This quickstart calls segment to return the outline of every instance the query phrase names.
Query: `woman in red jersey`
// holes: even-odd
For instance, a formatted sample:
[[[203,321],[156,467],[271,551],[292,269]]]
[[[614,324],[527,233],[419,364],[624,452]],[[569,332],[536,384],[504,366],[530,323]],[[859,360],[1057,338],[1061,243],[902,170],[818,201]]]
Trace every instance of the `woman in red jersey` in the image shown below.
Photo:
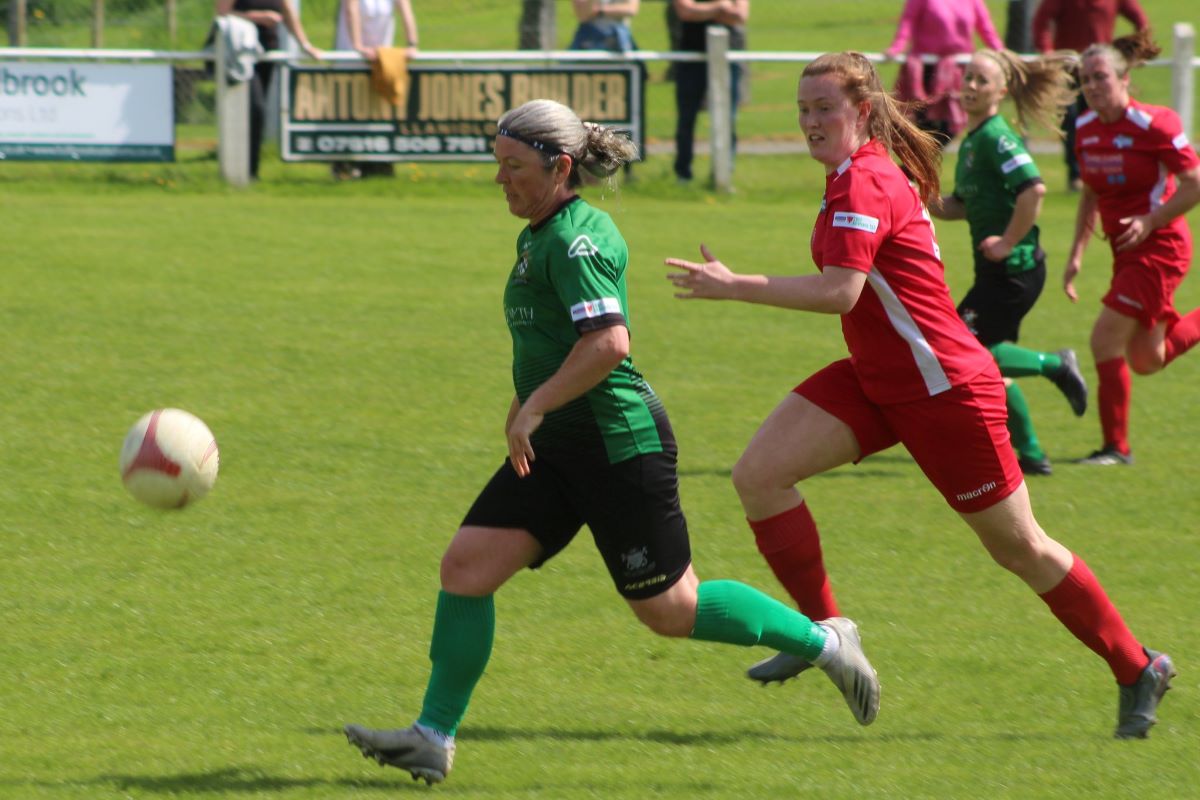
[[[925,474],[973,530],[994,560],[1026,582],[1075,636],[1106,660],[1121,687],[1117,737],[1144,737],[1155,720],[1155,710],[1175,671],[1169,658],[1143,649],[1082,559],[1051,538],[1038,525],[1007,433],[1004,386],[994,361],[955,312],[926,206],[938,197],[938,146],[932,136],[917,129],[882,87],[873,65],[859,53],[824,54],[804,69],[798,91],[799,119],[812,156],[826,167],[826,187],[810,245],[818,274],[774,277],[733,273],[702,245],[703,262],[667,259],[679,297],[735,300],[839,315],[851,357],[823,368],[795,388],[766,419],[733,470],[733,479],[762,554],[803,612],[816,620],[838,613],[823,562],[817,528],[796,485],[801,480],[903,443]],[[750,677],[761,681],[786,680],[809,667],[802,659],[781,654],[751,667]],[[903,161],[916,179],[915,189],[892,159]]]
[[[1200,202],[1200,159],[1184,134],[1180,118],[1172,109],[1140,103],[1130,97],[1130,69],[1160,52],[1146,30],[1107,44],[1094,44],[1083,52],[1080,69],[1083,94],[1091,110],[1077,119],[1075,145],[1084,184],[1078,208],[1074,240],[1064,273],[1064,291],[1073,302],[1079,299],[1074,284],[1098,212],[1113,253],[1113,277],[1091,335],[1091,347],[1098,374],[1098,403],[1103,442],[1101,448],[1079,462],[1094,465],[1132,464],[1128,434],[1131,399],[1130,369],[1139,374],[1154,374],[1200,341],[1200,308],[1181,317],[1173,306],[1173,294],[1184,278],[1192,257],[1191,235],[1184,214]]]

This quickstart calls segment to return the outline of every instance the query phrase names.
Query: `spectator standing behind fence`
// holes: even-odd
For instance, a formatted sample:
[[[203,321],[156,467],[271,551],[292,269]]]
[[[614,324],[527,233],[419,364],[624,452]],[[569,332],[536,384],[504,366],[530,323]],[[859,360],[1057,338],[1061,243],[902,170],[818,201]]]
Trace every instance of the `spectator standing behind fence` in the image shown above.
[[[573,50],[601,50],[615,52],[626,52],[637,49],[628,21],[639,12],[640,0],[573,0],[573,8],[579,23],[569,47]]]
[[[693,179],[692,167],[696,119],[703,105],[708,86],[707,62],[677,62],[674,66],[675,94],[677,110],[677,123],[675,139],[676,152],[674,168],[677,179],[683,184]],[[733,37],[736,31],[748,21],[750,10],[750,0],[671,0],[671,9],[680,21],[680,51],[705,53],[707,49],[707,28],[711,25],[719,25],[729,29],[731,34],[731,48],[738,49]],[[740,93],[739,87],[741,70],[735,63],[731,68],[730,126],[733,144],[736,150],[736,116]]]
[[[410,59],[417,55],[419,42],[417,24],[410,0],[341,0],[336,23],[335,50],[357,50],[368,62],[377,60],[379,48],[393,47],[395,39],[395,22],[397,9],[405,32],[405,56]],[[339,160],[331,165],[333,178],[343,180],[374,176],[394,176],[394,165],[390,162],[365,162],[358,164]]]
[[[322,53],[311,44],[304,31],[298,15],[289,0],[216,0],[215,9],[217,17],[232,14],[245,18],[256,26],[260,43],[265,51],[279,50],[278,25],[282,23],[297,41],[302,49],[314,59],[321,59]],[[274,64],[268,61],[259,61],[255,67],[255,73],[250,86],[250,174],[252,179],[257,179],[258,175],[265,116],[266,96],[274,71]]]
[[[973,34],[977,33],[986,46],[995,50],[1003,49],[1003,43],[997,34],[984,0],[906,0],[893,41],[885,53],[888,58],[898,59],[907,52],[907,58],[901,68],[895,92],[900,100],[926,103],[916,113],[914,119],[918,127],[933,134],[943,148],[965,126],[966,116],[956,96],[961,86],[962,69],[953,58],[974,52]],[[924,63],[923,56],[937,56],[937,63]]]
[[[1136,0],[1042,0],[1032,20],[1032,34],[1035,47],[1043,53],[1059,50],[1069,50],[1081,53],[1094,43],[1112,43],[1117,16],[1125,17],[1138,32],[1148,27],[1147,15]],[[1064,143],[1064,159],[1068,172],[1068,189],[1078,192],[1082,187],[1079,168],[1075,155],[1075,126],[1077,117],[1088,109],[1081,92],[1074,105],[1068,109],[1061,125],[1066,136]]]

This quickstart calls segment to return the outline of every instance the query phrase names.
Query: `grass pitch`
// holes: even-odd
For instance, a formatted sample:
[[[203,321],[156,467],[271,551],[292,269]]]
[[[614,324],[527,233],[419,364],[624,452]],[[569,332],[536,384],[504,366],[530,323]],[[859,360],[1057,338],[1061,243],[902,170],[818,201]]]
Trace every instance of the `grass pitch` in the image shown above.
[[[221,188],[204,153],[184,153],[173,167],[11,164],[0,170],[0,276],[0,798],[358,798],[425,792],[404,774],[362,761],[338,733],[343,722],[407,725],[421,703],[440,554],[470,501],[505,454],[502,427],[512,387],[500,295],[521,222],[508,215],[487,166],[402,166],[398,180],[332,185],[320,167],[267,162],[262,183],[243,193]],[[1078,421],[1047,380],[1022,383],[1057,474],[1030,482],[1041,525],[1086,558],[1143,642],[1173,654],[1181,672],[1148,742],[1112,741],[1117,693],[1105,666],[1072,638],[1019,581],[998,569],[899,449],[807,482],[805,490],[824,534],[827,562],[845,612],[858,620],[884,688],[879,722],[860,729],[822,675],[763,690],[740,674],[762,652],[658,639],[640,628],[613,590],[586,535],[538,574],[521,574],[499,595],[496,650],[461,732],[456,770],[437,794],[463,798],[964,798],[1193,797],[1200,730],[1196,563],[1200,562],[1200,504],[1195,489],[1197,354],[1150,378],[1134,377],[1134,468],[1084,469],[1065,463],[1098,445],[1095,409]],[[823,183],[819,166],[801,156],[740,157],[734,198],[674,187],[666,158],[651,158],[619,192],[590,189],[588,199],[611,211],[629,242],[634,359],[667,403],[680,440],[682,489],[699,576],[741,579],[783,597],[756,551],[729,481],[729,469],[762,419],[796,381],[845,352],[836,319],[777,310],[672,300],[661,259],[694,254],[702,240],[737,270],[809,272],[808,239]],[[121,488],[116,461],[124,431],[145,410],[169,404],[189,409],[210,424],[221,446],[222,473],[211,496],[178,514],[137,505]],[[1094,384],[1086,340],[1109,274],[1104,242],[1092,243],[1074,306],[1057,289],[1075,212],[1056,156],[1037,156],[1051,189],[1042,220],[1051,278],[1022,332],[1030,347],[1076,347]],[[965,224],[937,225],[954,296],[970,285],[969,246]],[[1195,276],[1176,297],[1181,310],[1200,304]],[[837,4],[852,17],[887,3]],[[437,32],[436,10],[419,10]]]

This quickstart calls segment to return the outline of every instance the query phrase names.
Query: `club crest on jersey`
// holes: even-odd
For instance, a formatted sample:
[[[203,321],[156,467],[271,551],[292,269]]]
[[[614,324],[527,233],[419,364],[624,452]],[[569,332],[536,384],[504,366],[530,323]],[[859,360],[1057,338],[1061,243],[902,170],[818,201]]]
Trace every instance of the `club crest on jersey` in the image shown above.
[[[832,223],[832,227],[840,227],[853,229],[875,234],[878,230],[879,222],[878,218],[871,217],[866,215],[852,212],[835,212]]]
[[[1123,135],[1114,136],[1113,142],[1113,146],[1118,149],[1125,149],[1133,146],[1134,141],[1131,137]]]
[[[580,234],[569,246],[567,254],[569,258],[586,257],[595,255],[599,253],[598,249],[586,234]]]
[[[997,139],[997,151],[1002,154],[1009,152],[1017,148],[1017,143],[1009,137],[1003,136]]]
[[[621,308],[619,299],[614,297],[606,297],[581,302],[571,306],[570,311],[572,322],[601,317],[607,314],[621,314]]]

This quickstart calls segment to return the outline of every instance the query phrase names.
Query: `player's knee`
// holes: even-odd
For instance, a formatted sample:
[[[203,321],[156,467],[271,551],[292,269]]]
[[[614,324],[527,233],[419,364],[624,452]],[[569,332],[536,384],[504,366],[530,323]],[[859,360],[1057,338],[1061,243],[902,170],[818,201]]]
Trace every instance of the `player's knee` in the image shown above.
[[[1164,360],[1159,354],[1155,353],[1132,352],[1127,355],[1127,361],[1130,368],[1134,373],[1141,375],[1149,375],[1157,372],[1161,370],[1164,364]]]
[[[759,496],[770,491],[773,486],[768,471],[744,456],[735,463],[731,473],[731,478],[736,491],[741,499],[750,498]]]
[[[675,638],[685,638],[690,636],[695,626],[696,614],[696,602],[681,601],[673,598],[661,597],[650,601],[634,602],[630,604],[638,619],[649,629],[660,636]]]
[[[499,588],[499,584],[471,554],[450,547],[443,556],[440,569],[441,586],[445,591],[455,594],[467,596],[483,596],[494,592]]]

